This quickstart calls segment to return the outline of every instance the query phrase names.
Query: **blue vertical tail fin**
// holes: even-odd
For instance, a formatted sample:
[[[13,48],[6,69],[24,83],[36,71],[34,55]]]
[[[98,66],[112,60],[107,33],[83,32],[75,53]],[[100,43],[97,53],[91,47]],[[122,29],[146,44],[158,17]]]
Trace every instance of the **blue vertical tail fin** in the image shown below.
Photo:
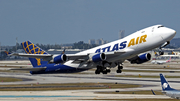
[[[21,43],[22,47],[27,54],[49,54],[34,44],[29,41],[24,41],[26,42]],[[29,60],[30,60],[32,65],[34,66],[32,67],[40,67],[44,65],[48,64],[48,61],[42,61],[42,59],[38,58],[29,58]]]
[[[163,91],[168,90],[176,90],[170,87],[170,86],[163,75],[164,74],[160,74],[161,83],[162,89]]]
[[[7,51],[3,51],[7,54],[5,55],[10,55],[11,53]]]

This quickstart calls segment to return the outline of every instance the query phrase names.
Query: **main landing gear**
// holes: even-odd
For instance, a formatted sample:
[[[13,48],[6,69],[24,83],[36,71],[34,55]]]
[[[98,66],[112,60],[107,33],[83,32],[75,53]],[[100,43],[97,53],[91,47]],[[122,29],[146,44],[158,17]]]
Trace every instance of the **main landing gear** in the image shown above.
[[[115,72],[120,73],[122,72],[123,66],[121,65],[122,66],[118,65],[118,70]]]
[[[95,72],[95,74],[101,74],[99,73],[106,74],[111,72],[111,70],[105,67],[101,66],[97,66],[97,68]],[[121,73],[123,68],[122,64],[118,64],[118,70],[115,72],[120,73]]]
[[[97,66],[97,68],[95,72],[95,74],[100,74],[101,73],[106,74],[111,72],[111,70],[101,66]]]

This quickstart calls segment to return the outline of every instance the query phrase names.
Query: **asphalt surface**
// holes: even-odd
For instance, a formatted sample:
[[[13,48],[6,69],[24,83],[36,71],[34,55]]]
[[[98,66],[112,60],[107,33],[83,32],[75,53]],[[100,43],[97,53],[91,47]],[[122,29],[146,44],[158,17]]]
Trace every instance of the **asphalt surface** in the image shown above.
[[[0,100],[13,101],[23,101],[25,100],[30,101],[28,100],[35,101],[45,101],[54,100],[52,101],[61,100],[85,100],[90,99],[88,100],[101,99],[99,100],[106,99],[134,99],[147,98],[154,99],[152,98],[163,99],[170,99],[170,98],[164,95],[152,95],[124,94],[98,94],[95,92],[105,92],[126,91],[148,90],[152,90],[151,89],[160,91],[161,89],[160,82],[160,78],[147,78],[135,77],[137,78],[131,77],[116,77],[116,75],[133,75],[138,76],[136,75],[145,76],[143,75],[152,76],[159,76],[159,73],[157,72],[156,71],[165,71],[164,75],[173,76],[180,76],[180,73],[178,73],[180,70],[179,64],[177,63],[175,64],[155,65],[148,63],[147,64],[139,65],[135,65],[125,64],[124,69],[125,70],[138,70],[138,72],[124,72],[120,74],[115,73],[116,69],[112,69],[112,73],[105,75],[102,74],[98,75],[94,74],[94,70],[84,71],[83,73],[67,74],[46,74],[32,75],[28,73],[22,73],[4,72],[0,72],[0,77],[9,77],[20,78],[24,81],[12,82],[0,82],[0,85],[26,84],[43,84],[64,83],[114,83],[131,84],[142,85],[141,87],[135,88],[128,88],[106,89],[101,89],[79,90],[73,90],[45,91],[0,91]],[[28,61],[0,61],[0,70],[7,70],[8,68],[21,66],[28,67],[30,66]],[[171,86],[176,89],[180,89],[179,82],[180,84],[180,79],[178,78],[167,78],[168,81]],[[49,88],[58,87],[68,87],[66,86],[48,86]],[[154,71],[156,72],[139,72],[144,70],[147,71]],[[163,66],[169,67],[168,69],[164,69]],[[149,66],[152,66],[153,68],[148,69]],[[93,86],[88,86],[84,85],[84,87],[91,87]],[[156,67],[159,68],[163,68],[161,69],[156,69]],[[11,89],[10,86],[9,89]],[[170,68],[172,67],[173,69]],[[175,72],[170,72],[173,71]],[[3,87],[6,88],[8,87]]]

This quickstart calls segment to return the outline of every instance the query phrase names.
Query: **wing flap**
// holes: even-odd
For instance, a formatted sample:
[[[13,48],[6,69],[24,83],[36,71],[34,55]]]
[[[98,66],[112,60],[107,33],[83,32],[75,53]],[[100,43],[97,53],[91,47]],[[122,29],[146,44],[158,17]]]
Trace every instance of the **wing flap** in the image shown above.
[[[83,55],[77,54],[66,54],[66,56],[67,56],[69,60],[74,60],[73,63],[83,63],[81,62],[87,63],[84,61],[88,61],[89,57],[89,55],[94,54],[94,55],[98,53],[90,53],[88,54],[81,54]],[[108,60],[116,56],[126,53],[124,50],[119,50],[121,51],[109,52],[104,52],[105,56],[106,54],[107,60]]]
[[[88,56],[88,54],[83,55],[85,54],[81,55],[77,54],[66,54],[66,56],[67,56],[69,60],[73,60],[86,59]]]
[[[109,61],[113,58],[117,56],[119,56],[125,53],[127,53],[123,50],[121,51],[109,52],[105,52],[105,53],[107,60],[108,61]]]

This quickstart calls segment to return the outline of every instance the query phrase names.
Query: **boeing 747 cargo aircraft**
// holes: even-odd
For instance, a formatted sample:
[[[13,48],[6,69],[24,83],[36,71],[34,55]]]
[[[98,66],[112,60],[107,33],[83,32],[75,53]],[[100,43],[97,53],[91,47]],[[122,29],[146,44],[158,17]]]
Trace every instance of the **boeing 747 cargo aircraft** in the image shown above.
[[[96,68],[95,73],[95,74],[99,74],[101,73],[106,74],[110,72],[110,68],[118,67],[117,69],[117,73],[121,73],[121,69],[123,69],[123,62],[126,60],[130,61],[133,65],[133,63],[140,64],[148,61],[152,58],[150,53],[143,53],[158,47],[162,48],[168,44],[169,44],[170,40],[175,36],[176,32],[175,30],[165,27],[161,25],[156,25],[138,31],[122,39],[117,40],[97,47],[80,52],[76,54],[61,54],[55,55],[49,54],[45,51],[41,49],[37,46],[29,41],[26,41],[21,44],[26,53],[13,53],[9,55],[11,55],[27,57],[29,57],[30,60],[33,66],[33,68],[20,69],[17,70],[29,70],[31,74],[48,73],[64,73],[77,72],[84,71],[89,69]]]

